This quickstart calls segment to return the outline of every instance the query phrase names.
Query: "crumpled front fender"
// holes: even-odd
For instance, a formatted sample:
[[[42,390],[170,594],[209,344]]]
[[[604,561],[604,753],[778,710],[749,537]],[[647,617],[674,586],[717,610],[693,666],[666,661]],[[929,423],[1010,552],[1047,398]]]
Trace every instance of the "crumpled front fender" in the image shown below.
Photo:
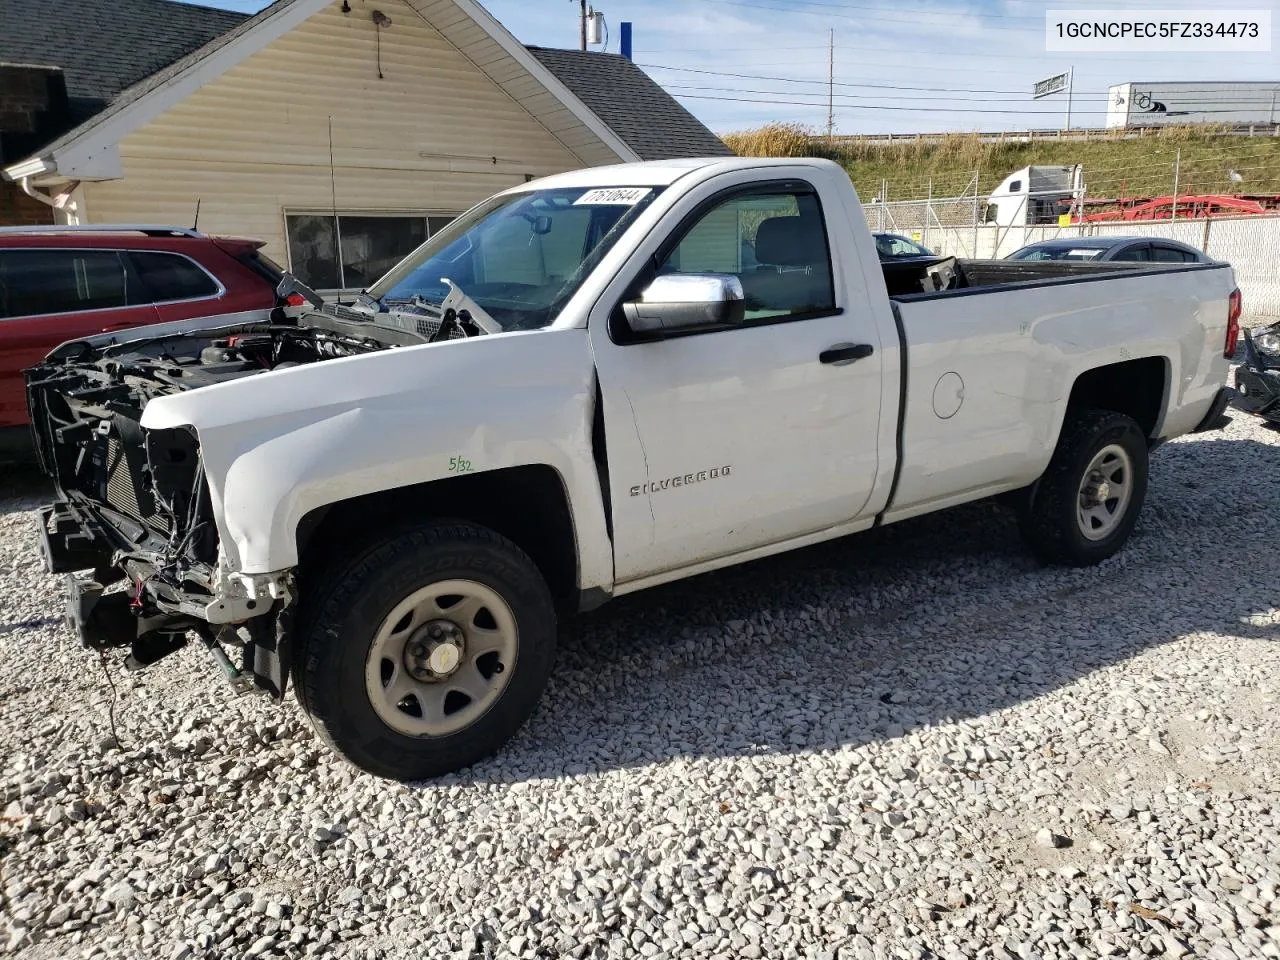
[[[363,495],[468,473],[542,463],[556,470],[565,485],[578,542],[582,588],[611,585],[612,562],[590,441],[594,397],[594,369],[584,329],[498,335],[390,350],[277,371],[154,400],[145,409],[141,422],[148,430],[189,424],[196,429],[223,551],[232,570],[249,574],[284,571],[298,564],[297,527],[303,516],[317,508]]]

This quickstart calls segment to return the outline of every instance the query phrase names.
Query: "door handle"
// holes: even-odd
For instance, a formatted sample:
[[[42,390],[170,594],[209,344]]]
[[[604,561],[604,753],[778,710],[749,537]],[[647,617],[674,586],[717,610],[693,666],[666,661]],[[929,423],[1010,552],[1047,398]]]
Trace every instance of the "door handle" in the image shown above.
[[[819,354],[820,363],[835,365],[844,365],[871,356],[875,350],[871,344],[860,344],[840,343],[828,348]]]

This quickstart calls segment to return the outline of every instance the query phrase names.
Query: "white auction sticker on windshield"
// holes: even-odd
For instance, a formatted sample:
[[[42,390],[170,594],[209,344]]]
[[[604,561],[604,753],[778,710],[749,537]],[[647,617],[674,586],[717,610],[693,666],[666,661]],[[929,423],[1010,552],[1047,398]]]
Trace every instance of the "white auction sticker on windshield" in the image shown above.
[[[574,201],[574,205],[634,205],[651,193],[653,188],[645,187],[620,187],[618,188],[601,188],[588,190]]]

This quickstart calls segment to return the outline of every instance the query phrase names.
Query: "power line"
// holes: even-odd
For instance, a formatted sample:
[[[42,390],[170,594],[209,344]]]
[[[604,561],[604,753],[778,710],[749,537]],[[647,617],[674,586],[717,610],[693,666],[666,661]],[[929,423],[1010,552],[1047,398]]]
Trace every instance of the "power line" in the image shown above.
[[[945,86],[925,86],[859,81],[833,81],[835,87],[854,88],[883,89],[911,91],[957,93],[1021,94],[1025,96],[1029,94],[1029,88],[1012,89],[1004,88],[976,88]],[[677,72],[738,79],[800,84],[827,85],[825,80],[723,71],[649,63],[637,63],[641,67]],[[1233,85],[1233,81],[1222,81],[1222,88],[1210,88],[1202,94],[1206,97],[1214,97],[1212,90],[1218,89],[1225,92]],[[1109,90],[1075,90],[1075,95],[1108,95]],[[1258,105],[1270,105],[1270,98],[1258,98]],[[1200,97],[1201,92],[1193,96]],[[1280,87],[1280,81],[1275,82]]]
[[[838,13],[831,13],[820,10],[805,9],[801,6],[771,6],[748,2],[744,0],[702,0],[702,2],[719,4],[754,10],[780,12],[797,15],[824,17],[856,21],[860,23],[900,23],[921,26],[920,18],[879,17]],[[984,29],[1026,33],[1037,32],[1035,27],[1003,26],[992,24],[979,24]],[[964,13],[950,13],[934,10],[929,13],[934,16],[945,17],[965,17]],[[952,27],[956,24],[937,24],[938,28]]]
[[[640,63],[642,67],[696,74],[752,80],[761,80],[774,82],[808,84],[820,83],[820,80],[710,70],[699,68],[682,67],[658,64]],[[923,87],[889,84],[863,83],[836,81],[833,85],[839,87],[871,87],[881,89],[911,90],[945,92],[953,91],[983,93],[1010,93],[1019,91],[976,88]]]
[[[1057,55],[1065,60],[1068,55],[1079,62],[1103,64],[1124,63],[1142,64],[1150,67],[1153,61],[1151,55],[1134,57],[1121,57],[1105,51],[1073,51]],[[1027,60],[1044,63],[1047,57],[1045,53],[1032,54],[1002,53],[984,53],[968,49],[957,55],[967,58],[975,58],[999,60]],[[955,47],[928,47],[920,45],[918,38],[912,38],[911,48],[899,54],[888,54],[896,59],[891,61],[901,66],[903,54],[917,54],[942,53],[957,56]],[[771,51],[791,49],[813,51],[817,47],[809,46],[787,48],[770,45],[747,48],[737,48],[741,53],[752,50]],[[1269,63],[1272,53],[1263,51],[1245,51],[1231,54],[1233,61],[1241,57],[1266,57]],[[708,49],[685,48],[662,51],[641,51],[652,53],[679,52],[708,54]],[[845,46],[836,49],[856,52],[860,58],[869,54],[865,47]],[[1201,53],[1206,59],[1210,57],[1221,58],[1221,52],[1206,51]],[[1179,57],[1194,56],[1195,52],[1189,52]]]
[[[929,101],[991,103],[1034,103],[1029,98],[1029,91],[979,91],[957,90],[954,93],[1000,93],[1000,96],[969,97],[951,94],[922,96],[898,94],[881,98],[892,101]],[[713,86],[693,84],[667,83],[662,86],[669,91],[679,90],[789,95],[828,97],[830,81],[802,81],[824,87],[822,91],[783,91],[734,86]],[[899,90],[928,89],[943,90],[946,88],[908,88],[891,85],[836,83],[836,86]],[[1250,104],[1262,107],[1270,106],[1270,101],[1257,100],[1230,108],[1229,113],[1248,109]],[[837,93],[836,97],[847,99],[865,99],[876,94],[851,94]],[[1204,97],[1202,102],[1211,103],[1221,102],[1222,96]],[[1179,107],[1189,102],[1179,98]],[[1077,97],[1090,95],[1076,92]]]
[[[786,95],[791,96],[818,97],[826,98],[829,94],[825,90],[820,92],[763,90],[754,88],[728,87],[676,84],[663,84],[668,91],[681,90]],[[986,97],[982,98],[970,97],[918,96],[897,95],[882,99],[910,101],[989,102],[1030,102],[1024,92],[1023,98],[995,97]],[[833,97],[843,100],[859,100],[871,98],[873,94],[864,95],[837,93]]]
[[[1061,109],[1054,105],[1046,109],[1029,105],[1023,109],[991,109],[976,107],[901,106],[878,104],[849,104],[847,108],[855,110],[870,110],[943,114],[989,114],[1046,116],[1059,114]],[[690,99],[810,107],[823,105],[815,102],[752,97],[733,97],[704,94],[689,94],[676,92],[672,95],[678,99]],[[1198,115],[1232,114],[1239,111],[1225,109],[1221,110],[1197,110]],[[818,96],[814,94],[798,93],[782,94],[788,96]]]
[[[921,16],[934,15],[949,16],[970,15],[987,19],[1027,21],[1042,24],[1046,21],[1043,16],[1027,16],[1012,14],[989,13],[976,10],[943,10],[936,8],[921,10]],[[883,13],[886,9],[886,5],[872,6],[864,6],[853,4],[824,2],[826,0],[789,0],[796,6],[852,11],[867,11],[875,13]],[[706,0],[706,2],[714,2],[747,7],[756,7],[760,5],[750,0]],[[877,19],[873,17],[860,19]],[[904,22],[918,22],[918,20]]]
[[[942,16],[967,15],[987,19],[1014,21],[1042,24],[1046,22],[1045,9],[1038,15],[1007,14],[978,9],[945,10],[935,7],[920,10],[920,16],[938,15]],[[870,6],[821,0],[788,0],[792,5],[798,6],[847,11],[861,11],[875,13],[893,12],[894,7],[885,4]],[[1126,11],[1140,12],[1147,11],[1153,12],[1179,9],[1183,12],[1192,13],[1201,8],[1179,8],[1166,2],[1154,2],[1152,6],[1142,6],[1130,2],[1125,5]],[[751,7],[760,5],[752,0],[706,0],[714,2]],[[1044,0],[1004,0],[1011,3],[1031,3],[1040,4]]]

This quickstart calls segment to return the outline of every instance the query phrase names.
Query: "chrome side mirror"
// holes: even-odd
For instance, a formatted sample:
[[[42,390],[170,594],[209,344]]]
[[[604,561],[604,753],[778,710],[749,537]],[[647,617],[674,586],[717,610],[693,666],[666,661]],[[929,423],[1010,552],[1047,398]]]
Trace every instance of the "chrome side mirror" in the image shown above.
[[[638,298],[623,304],[623,312],[632,332],[639,334],[658,334],[719,329],[743,324],[745,317],[745,300],[741,280],[733,274],[667,274],[655,278]]]

